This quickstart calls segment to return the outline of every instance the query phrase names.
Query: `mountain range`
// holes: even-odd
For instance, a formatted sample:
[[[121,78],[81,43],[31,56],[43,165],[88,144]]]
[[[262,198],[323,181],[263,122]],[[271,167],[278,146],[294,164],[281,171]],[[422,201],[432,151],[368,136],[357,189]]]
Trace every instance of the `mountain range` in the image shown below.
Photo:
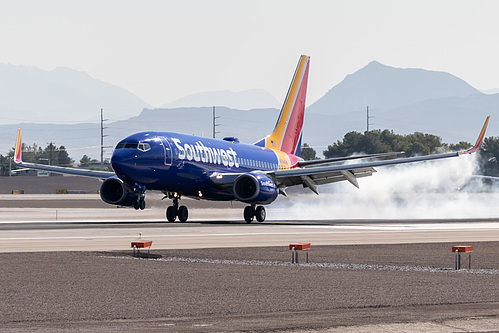
[[[450,97],[463,97],[482,93],[459,78],[448,73],[411,68],[405,69],[390,67],[372,60],[368,65],[354,73],[346,76],[345,79],[328,91],[324,96],[309,107],[307,112],[330,115],[362,110],[369,106],[376,109],[385,110],[428,100]]]
[[[225,91],[204,92],[191,95],[181,98],[169,103],[162,105],[161,108],[197,107],[207,107],[220,105],[234,109],[245,110],[264,108],[279,108],[280,104],[272,95],[265,90],[261,89],[253,89],[239,92]]]
[[[97,159],[100,155],[100,124],[95,121],[71,125],[45,123],[52,117],[62,117],[61,113],[68,115],[78,112],[104,108],[106,117],[116,121],[106,123],[105,144],[112,146],[118,141],[131,133],[146,130],[161,130],[187,133],[212,137],[212,108],[205,105],[217,105],[217,137],[238,136],[242,142],[251,143],[270,133],[273,128],[279,112],[278,102],[265,91],[257,90],[235,93],[226,91],[195,94],[168,104],[161,108],[152,109],[139,98],[121,88],[93,79],[85,73],[62,68],[47,72],[31,67],[0,65],[0,122],[4,119],[15,119],[15,112],[21,110],[35,110],[33,122],[13,125],[0,125],[0,152],[5,152],[13,146],[17,127],[23,128],[25,143],[43,145],[51,141],[67,147],[71,156],[77,161],[84,154]],[[498,122],[499,94],[484,94],[457,77],[448,73],[418,69],[404,69],[391,67],[375,61],[348,76],[306,109],[303,141],[316,148],[319,155],[328,145],[341,139],[349,131],[365,132],[368,121],[371,129],[389,129],[399,134],[406,134],[418,131],[438,135],[446,142],[474,141],[487,114],[492,115],[487,136],[499,135]],[[123,110],[124,117],[117,118],[106,111]],[[112,149],[108,148],[105,155],[109,157]],[[369,121],[365,112],[369,105]],[[259,98],[261,103],[255,103],[254,98]],[[44,123],[36,123],[43,118]],[[114,107],[105,107],[114,103]]]
[[[16,66],[9,64],[0,64],[0,123],[14,123],[19,122],[20,115],[15,115],[22,112],[22,119],[29,119],[35,122],[57,122],[96,121],[99,117],[101,108],[108,110],[108,116],[114,119],[126,119],[137,114],[140,110],[150,106],[138,97],[124,89],[93,78],[86,73],[63,67],[56,68],[51,71],[45,71],[35,67],[23,66]]]

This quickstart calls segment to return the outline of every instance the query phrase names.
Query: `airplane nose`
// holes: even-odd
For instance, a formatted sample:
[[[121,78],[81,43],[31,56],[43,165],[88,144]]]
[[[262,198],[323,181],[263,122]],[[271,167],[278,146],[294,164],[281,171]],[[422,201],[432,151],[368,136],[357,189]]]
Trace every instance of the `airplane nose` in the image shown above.
[[[111,164],[115,172],[120,178],[125,177],[129,168],[133,166],[135,162],[134,160],[136,156],[133,150],[125,149],[116,149],[113,153],[111,159]]]

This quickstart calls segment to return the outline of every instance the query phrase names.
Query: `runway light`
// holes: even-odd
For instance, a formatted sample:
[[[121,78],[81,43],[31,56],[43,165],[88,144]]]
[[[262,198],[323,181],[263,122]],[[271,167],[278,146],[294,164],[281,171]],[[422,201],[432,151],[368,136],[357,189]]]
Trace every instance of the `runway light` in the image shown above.
[[[203,196],[201,191],[198,191],[199,198],[200,197],[202,197]]]

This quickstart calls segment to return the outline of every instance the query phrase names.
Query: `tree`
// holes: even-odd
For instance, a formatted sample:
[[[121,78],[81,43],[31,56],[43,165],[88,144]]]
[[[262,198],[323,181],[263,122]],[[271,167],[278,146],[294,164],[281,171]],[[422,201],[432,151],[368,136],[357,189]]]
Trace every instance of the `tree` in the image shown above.
[[[305,160],[314,160],[318,159],[316,156],[316,151],[312,148],[306,143],[304,143],[304,144],[301,148],[300,157],[304,159]]]
[[[418,155],[428,155],[435,152],[437,148],[442,147],[443,145],[439,137],[431,134],[425,134],[420,132],[416,132],[408,135],[406,137],[410,145],[406,151],[407,154],[411,156]]]
[[[338,141],[332,145],[329,145],[324,154],[327,158],[347,156],[357,153],[361,153],[370,154],[388,152],[397,152],[404,151],[408,156],[421,155],[427,155],[435,152],[439,148],[443,146],[439,137],[434,135],[421,133],[417,132],[409,135],[399,135],[387,130],[373,130],[362,134],[358,132],[348,132],[344,137],[343,141]]]
[[[11,161],[10,162],[11,156],[9,151],[9,155],[5,156],[4,156],[0,154],[0,176],[9,176]]]
[[[64,146],[60,146],[57,151],[57,155],[58,163],[59,166],[72,166],[74,162],[74,160],[70,158],[68,153],[65,147]]]
[[[86,155],[83,155],[83,156],[80,160],[79,166],[82,167],[88,168],[89,167],[91,162],[91,158]]]
[[[448,146],[448,150],[453,151],[463,151],[469,149],[473,147],[473,145],[468,142],[462,141],[461,141],[457,144],[450,144],[446,146]]]
[[[43,151],[41,158],[42,160],[46,160],[48,163],[46,164],[53,165],[59,165],[58,156],[58,155],[56,151],[56,147],[53,142],[50,142],[47,146]]]
[[[480,150],[480,167],[482,175],[493,176],[499,176],[499,137],[489,137],[484,139],[484,141]]]
[[[363,150],[357,150],[362,146],[361,142],[362,142],[363,135],[358,132],[352,131],[345,134],[343,141],[338,141],[328,146],[327,150],[323,151],[324,156],[327,158],[346,156],[350,155],[356,152],[360,152]]]

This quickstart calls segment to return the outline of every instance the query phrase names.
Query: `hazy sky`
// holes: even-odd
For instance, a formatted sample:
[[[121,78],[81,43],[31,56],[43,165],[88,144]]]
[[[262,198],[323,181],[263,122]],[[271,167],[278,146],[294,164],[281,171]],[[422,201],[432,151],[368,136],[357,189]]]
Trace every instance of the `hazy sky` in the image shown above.
[[[35,66],[47,70],[63,66],[89,73],[93,77],[125,88],[155,107],[192,93],[220,90],[238,91],[259,88],[266,89],[281,102],[284,98],[300,54],[311,55],[311,70],[309,79],[308,104],[314,102],[345,77],[375,60],[394,67],[411,67],[450,72],[479,89],[499,88],[499,1],[421,1],[384,0],[372,1],[272,1],[244,0],[154,1],[66,1],[0,1],[0,63]]]

